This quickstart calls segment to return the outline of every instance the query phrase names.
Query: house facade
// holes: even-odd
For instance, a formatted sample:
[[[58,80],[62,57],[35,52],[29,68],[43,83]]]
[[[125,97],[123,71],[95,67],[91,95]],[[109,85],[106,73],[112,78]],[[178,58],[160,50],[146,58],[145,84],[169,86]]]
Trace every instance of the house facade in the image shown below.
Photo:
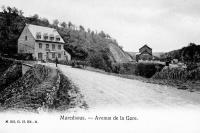
[[[137,62],[139,60],[152,60],[153,58],[152,52],[152,48],[148,47],[150,46],[145,45],[139,49],[139,53],[136,57]]]
[[[39,26],[35,25],[27,24],[24,28],[18,40],[18,53],[23,54],[23,53],[30,54],[31,54],[34,59],[39,60],[44,60],[46,61],[51,60],[55,60],[56,58],[60,61],[61,60],[67,60],[67,61],[71,60],[71,58],[70,54],[66,51],[64,50],[64,46],[65,42],[64,41],[57,31],[56,29],[47,27]]]

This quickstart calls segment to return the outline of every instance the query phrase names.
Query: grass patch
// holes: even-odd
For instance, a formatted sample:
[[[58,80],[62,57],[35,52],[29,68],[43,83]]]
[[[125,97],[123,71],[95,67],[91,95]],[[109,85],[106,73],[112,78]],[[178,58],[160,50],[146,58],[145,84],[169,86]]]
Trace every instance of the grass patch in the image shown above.
[[[54,99],[54,103],[55,109],[59,111],[63,111],[67,110],[71,108],[75,108],[77,107],[87,109],[88,107],[84,100],[83,99],[83,95],[80,93],[79,88],[74,85],[66,76],[61,73],[63,72],[59,72],[60,76],[60,85],[58,90],[56,94],[56,98]]]

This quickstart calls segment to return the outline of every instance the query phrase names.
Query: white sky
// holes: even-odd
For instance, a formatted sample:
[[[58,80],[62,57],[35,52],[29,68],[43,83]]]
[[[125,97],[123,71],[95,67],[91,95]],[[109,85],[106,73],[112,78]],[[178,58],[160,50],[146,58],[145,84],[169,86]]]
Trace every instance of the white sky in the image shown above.
[[[44,17],[50,20],[57,19],[61,22],[66,20],[66,22],[70,21],[77,26],[82,25],[87,29],[88,28],[99,31],[103,30],[104,32],[109,34],[118,41],[119,45],[123,46],[125,51],[138,51],[139,48],[145,44],[147,44],[152,48],[154,52],[168,51],[180,48],[187,45],[191,42],[195,43],[200,44],[200,0],[0,0],[0,6],[4,5],[13,7],[14,6],[19,9],[23,10],[25,16],[29,16],[37,14],[41,17]]]

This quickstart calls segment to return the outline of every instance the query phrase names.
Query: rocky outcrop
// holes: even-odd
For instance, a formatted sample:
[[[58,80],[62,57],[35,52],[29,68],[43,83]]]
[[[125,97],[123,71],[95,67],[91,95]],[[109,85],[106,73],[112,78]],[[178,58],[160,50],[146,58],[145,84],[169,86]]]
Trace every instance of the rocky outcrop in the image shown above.
[[[112,56],[116,62],[117,63],[127,63],[133,60],[132,59],[132,58],[118,46],[114,44],[110,43],[109,45],[109,49],[112,54]]]

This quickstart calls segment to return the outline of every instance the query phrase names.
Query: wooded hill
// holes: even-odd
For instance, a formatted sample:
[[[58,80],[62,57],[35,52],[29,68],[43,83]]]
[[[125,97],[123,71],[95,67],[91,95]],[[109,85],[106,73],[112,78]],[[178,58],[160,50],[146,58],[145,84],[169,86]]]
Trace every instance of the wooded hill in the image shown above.
[[[168,60],[174,59],[178,59],[180,61],[187,63],[199,63],[200,61],[200,45],[198,45],[194,43],[190,43],[189,45],[180,49],[168,52],[162,55],[161,54],[161,59]]]
[[[9,7],[2,7],[2,12],[0,12],[0,53],[4,53],[12,56],[17,53],[17,41],[23,29],[26,24],[33,24],[48,27],[56,28],[66,43],[65,48],[66,52],[67,50],[71,55],[73,60],[80,60],[89,62],[91,66],[94,66],[98,68],[103,69],[107,71],[111,71],[113,63],[122,63],[131,61],[131,57],[120,47],[115,39],[111,38],[109,34],[104,33],[104,31],[97,32],[90,29],[86,29],[82,26],[76,26],[70,22],[66,23],[67,22],[59,22],[56,18],[51,25],[48,19],[39,17],[40,16],[36,14],[31,17],[27,17],[23,16],[23,11],[18,9],[14,7],[13,8]]]

